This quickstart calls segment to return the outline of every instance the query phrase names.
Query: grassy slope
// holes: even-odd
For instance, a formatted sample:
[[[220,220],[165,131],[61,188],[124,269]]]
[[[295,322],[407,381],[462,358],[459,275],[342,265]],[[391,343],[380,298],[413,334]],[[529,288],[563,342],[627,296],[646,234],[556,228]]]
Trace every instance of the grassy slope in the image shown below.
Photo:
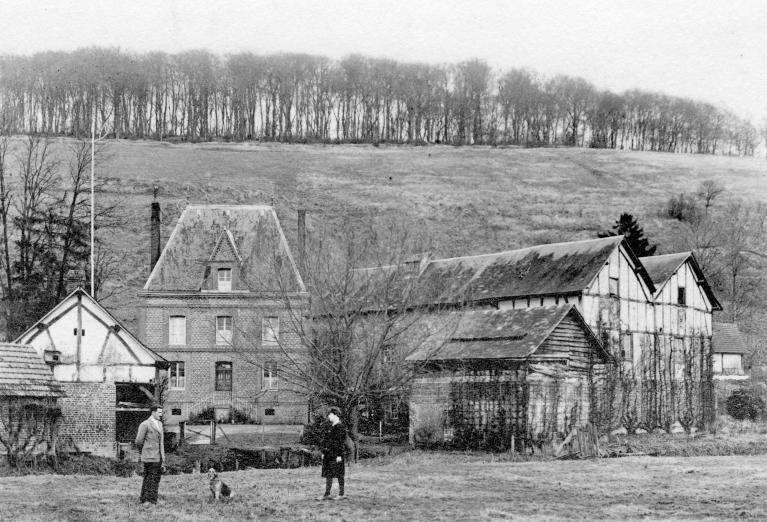
[[[296,208],[308,208],[308,230],[320,221],[341,227],[372,216],[393,215],[427,230],[433,239],[432,252],[438,256],[466,255],[509,249],[538,243],[594,237],[597,231],[608,228],[624,210],[638,217],[648,236],[664,250],[671,250],[669,222],[657,218],[657,211],[671,194],[693,190],[701,180],[716,178],[734,194],[758,200],[767,196],[767,161],[762,159],[675,155],[671,154],[580,149],[523,149],[430,147],[314,146],[269,144],[207,144],[199,145],[125,141],[110,144],[110,156],[97,175],[108,180],[107,189],[120,202],[130,230],[115,240],[125,258],[117,285],[122,293],[104,302],[130,327],[135,326],[137,300],[134,295],[148,276],[148,217],[153,185],[160,185],[165,227],[162,235],[166,239],[185,203],[269,203],[273,195],[289,241],[295,238]]]
[[[349,499],[343,502],[318,502],[313,499],[324,488],[319,468],[284,470],[251,470],[221,474],[224,481],[235,489],[236,498],[228,503],[211,504],[205,475],[180,475],[163,477],[160,487],[160,505],[148,509],[137,504],[141,478],[48,475],[4,478],[0,498],[4,520],[244,520],[248,519],[289,520],[478,520],[518,518],[523,520],[580,519],[731,519],[740,517],[767,518],[767,506],[762,489],[767,456],[666,458],[642,457],[582,461],[500,462],[493,456],[466,456],[459,454],[413,454],[355,465],[347,475]]]

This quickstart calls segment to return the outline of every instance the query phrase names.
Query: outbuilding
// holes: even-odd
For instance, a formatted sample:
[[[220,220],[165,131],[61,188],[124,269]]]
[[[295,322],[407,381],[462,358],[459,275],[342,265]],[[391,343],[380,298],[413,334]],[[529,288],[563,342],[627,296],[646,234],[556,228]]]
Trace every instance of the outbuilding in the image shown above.
[[[77,288],[15,341],[33,347],[39,359],[53,368],[53,375],[64,394],[59,400],[61,419],[58,441],[71,451],[110,456],[116,455],[117,443],[132,440],[141,421],[148,416],[152,402],[159,399],[160,370],[168,365],[164,359],[149,349],[127,330],[103,307],[81,288]]]

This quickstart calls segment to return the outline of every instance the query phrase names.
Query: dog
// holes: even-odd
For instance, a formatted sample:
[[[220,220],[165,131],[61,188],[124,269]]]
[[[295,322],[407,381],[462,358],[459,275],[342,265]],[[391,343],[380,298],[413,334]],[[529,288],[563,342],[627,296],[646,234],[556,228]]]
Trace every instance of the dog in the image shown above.
[[[210,484],[210,488],[212,495],[212,500],[229,499],[233,498],[234,494],[231,488],[222,482],[214,468],[210,468],[207,473]]]

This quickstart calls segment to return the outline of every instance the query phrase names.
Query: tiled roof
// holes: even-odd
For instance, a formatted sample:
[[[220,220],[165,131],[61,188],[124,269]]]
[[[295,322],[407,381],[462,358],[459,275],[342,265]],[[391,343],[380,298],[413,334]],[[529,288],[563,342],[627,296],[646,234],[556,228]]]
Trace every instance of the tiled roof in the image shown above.
[[[457,326],[449,341],[440,346],[423,345],[406,359],[413,361],[436,360],[490,359],[523,359],[534,353],[568,314],[572,314],[580,323],[584,324],[577,309],[571,304],[552,307],[543,307],[512,310],[489,310],[458,312],[460,318]],[[592,332],[584,325],[587,333],[598,346],[599,342],[594,336]]]
[[[60,384],[53,379],[53,372],[38,355],[32,346],[27,345],[4,343],[0,343],[0,396],[33,397],[59,397],[63,395]]]
[[[200,291],[214,251],[224,238],[229,242],[241,260],[239,267],[240,276],[249,291],[270,291],[283,290],[301,292],[305,290],[273,207],[261,205],[190,205],[183,212],[145,286],[143,291]],[[278,277],[283,286],[277,284]]]
[[[747,354],[748,352],[737,325],[730,323],[719,323],[715,322],[713,325],[713,331],[712,344],[714,353]]]
[[[722,308],[706,279],[692,252],[682,252],[656,256],[648,256],[639,258],[653,282],[656,288],[658,294],[665,284],[675,272],[679,269],[682,264],[689,261],[692,269],[695,273],[700,285],[710,302],[714,310],[721,310]]]
[[[687,259],[690,255],[690,252],[675,253],[663,255],[642,257],[640,260],[643,264],[654,284],[659,287],[668,280]]]
[[[542,245],[491,254],[433,260],[427,263],[418,277],[417,286],[421,304],[492,300],[525,296],[574,294],[582,292],[595,278],[611,254],[624,240],[621,235],[607,238]],[[639,275],[644,278],[650,290],[655,291],[652,282],[638,261]],[[391,267],[360,269],[362,275],[377,271],[391,270]]]

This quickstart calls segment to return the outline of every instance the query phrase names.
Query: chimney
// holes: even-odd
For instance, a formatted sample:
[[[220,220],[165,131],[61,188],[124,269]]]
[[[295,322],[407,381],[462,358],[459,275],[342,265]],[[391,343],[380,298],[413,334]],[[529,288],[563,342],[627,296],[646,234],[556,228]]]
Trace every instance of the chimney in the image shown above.
[[[304,275],[305,252],[306,244],[306,225],[305,221],[306,217],[306,209],[298,209],[298,223],[297,227],[298,239],[298,268],[302,278]]]
[[[150,241],[150,272],[152,271],[159,258],[160,254],[160,205],[156,200],[151,203]]]

